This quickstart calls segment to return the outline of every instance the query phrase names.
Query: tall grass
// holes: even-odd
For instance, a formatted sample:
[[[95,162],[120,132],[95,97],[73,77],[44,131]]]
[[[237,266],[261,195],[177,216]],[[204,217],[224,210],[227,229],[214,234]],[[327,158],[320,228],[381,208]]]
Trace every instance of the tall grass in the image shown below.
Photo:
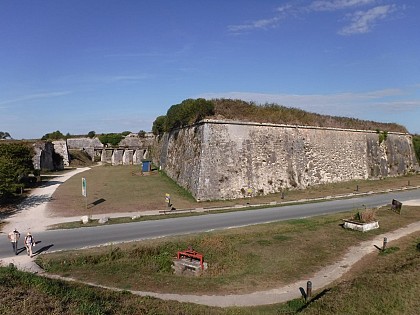
[[[213,99],[215,115],[215,117],[235,120],[265,123],[300,125],[353,129],[374,130],[378,130],[400,132],[408,132],[404,126],[394,123],[383,123],[352,118],[324,115],[309,112],[295,108],[291,108],[276,104],[272,104],[267,103],[263,105],[258,105],[252,102],[246,102],[241,100],[223,99]]]

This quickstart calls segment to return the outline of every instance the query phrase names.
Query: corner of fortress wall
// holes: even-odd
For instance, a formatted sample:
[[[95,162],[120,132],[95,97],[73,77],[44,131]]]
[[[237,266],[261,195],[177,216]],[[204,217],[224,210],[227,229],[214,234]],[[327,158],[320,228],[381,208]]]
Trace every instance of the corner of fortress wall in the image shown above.
[[[413,150],[411,136],[407,134],[390,132],[385,140],[380,143],[378,134],[374,131],[311,127],[224,121],[206,120],[193,126],[174,131],[163,136],[154,147],[154,161],[173,179],[180,185],[190,191],[197,200],[233,199],[279,192],[285,189],[297,189],[320,184],[353,180],[403,175],[420,169]]]

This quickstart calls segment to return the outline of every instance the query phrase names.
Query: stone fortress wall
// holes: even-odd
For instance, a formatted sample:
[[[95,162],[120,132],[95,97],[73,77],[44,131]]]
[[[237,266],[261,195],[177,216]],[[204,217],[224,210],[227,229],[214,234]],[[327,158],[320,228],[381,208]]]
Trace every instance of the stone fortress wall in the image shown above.
[[[376,178],[401,175],[416,171],[420,169],[413,149],[411,136],[407,134],[389,132],[385,140],[380,141],[378,132],[372,131],[268,124],[209,120],[205,120],[196,125],[178,130],[165,135],[156,144],[153,150],[153,158],[155,163],[179,184],[191,192],[194,197],[198,200],[233,199],[279,192],[286,189],[303,188],[314,185],[360,179]]]

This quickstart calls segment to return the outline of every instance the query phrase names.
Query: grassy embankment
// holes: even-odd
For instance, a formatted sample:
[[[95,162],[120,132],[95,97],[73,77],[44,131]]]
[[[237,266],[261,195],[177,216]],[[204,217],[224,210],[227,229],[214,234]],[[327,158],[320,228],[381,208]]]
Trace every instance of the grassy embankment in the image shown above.
[[[416,233],[398,241],[389,244],[389,250],[384,254],[378,252],[370,255],[356,265],[344,280],[330,286],[322,291],[316,291],[312,300],[306,306],[302,298],[283,304],[253,307],[218,308],[136,296],[124,291],[119,293],[78,284],[43,278],[39,276],[20,272],[10,268],[0,268],[0,314],[24,313],[41,314],[186,314],[334,314],[418,314],[420,303],[417,298],[420,293],[420,244],[420,233]],[[252,245],[258,245],[257,250],[271,248],[275,254],[279,247],[275,243],[287,242],[293,233],[297,237],[307,230],[319,230],[327,221],[325,217],[321,225],[315,222],[290,221],[284,224],[295,231],[282,237],[275,233],[270,240],[261,234]],[[100,258],[103,264],[110,263],[110,268],[116,272],[113,262],[121,259],[121,250],[107,248],[102,256],[98,253],[84,253],[86,264],[84,268],[94,273],[99,264],[91,264],[93,260]],[[179,290],[188,287],[193,280],[201,281],[201,277],[192,279],[179,277]],[[367,235],[349,231],[342,232],[356,238],[363,238]],[[128,277],[132,277],[141,273],[140,282],[147,276],[140,270],[134,270]],[[319,260],[325,253],[315,254],[315,250],[309,259]],[[71,258],[67,257],[67,261],[80,259],[82,257]],[[281,264],[268,269],[280,269]],[[148,248],[153,244],[147,244],[139,247]],[[136,257],[137,260],[146,260],[150,258]],[[148,261],[149,267],[157,262]],[[216,235],[209,237],[214,242]],[[227,235],[223,235],[218,239],[224,239]],[[143,252],[147,257],[151,253]],[[62,267],[67,265],[61,261]],[[125,272],[121,278],[127,277]],[[289,269],[296,269],[291,265]],[[324,242],[329,241],[323,237]],[[71,274],[67,269],[66,274]],[[160,247],[154,247],[157,251]]]
[[[111,286],[117,286],[122,289],[142,290],[146,291],[209,294],[235,294],[267,289],[292,282],[297,279],[308,278],[322,267],[335,261],[346,252],[347,248],[360,242],[420,220],[420,207],[404,207],[401,216],[385,208],[379,209],[376,214],[381,228],[364,234],[341,228],[342,218],[348,218],[355,212],[350,212],[304,219],[300,219],[195,235],[143,241],[138,243],[115,245],[85,251],[63,252],[41,256],[38,261],[44,268],[50,272]],[[207,273],[198,278],[187,278],[173,275],[171,267],[172,260],[178,250],[183,250],[190,246],[203,253],[210,267]]]

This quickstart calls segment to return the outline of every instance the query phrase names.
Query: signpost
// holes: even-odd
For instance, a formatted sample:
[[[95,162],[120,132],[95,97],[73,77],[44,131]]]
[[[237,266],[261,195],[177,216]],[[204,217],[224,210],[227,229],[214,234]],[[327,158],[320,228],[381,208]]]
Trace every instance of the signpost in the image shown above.
[[[165,200],[169,208],[171,205],[170,198],[170,194],[168,193],[166,193],[165,198]]]
[[[82,180],[82,194],[85,198],[85,207],[87,210],[87,185],[86,178],[83,177]]]

